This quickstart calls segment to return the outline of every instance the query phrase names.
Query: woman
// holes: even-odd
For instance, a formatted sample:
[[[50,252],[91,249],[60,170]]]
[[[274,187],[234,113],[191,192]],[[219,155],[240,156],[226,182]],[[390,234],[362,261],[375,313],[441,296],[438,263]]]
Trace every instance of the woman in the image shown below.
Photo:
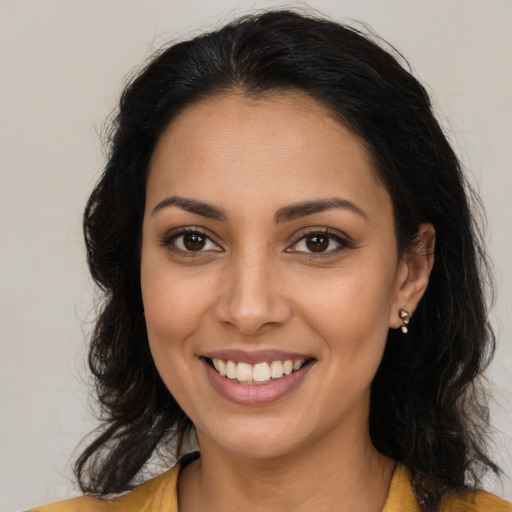
[[[171,47],[161,52],[125,90],[114,128],[109,162],[86,207],[84,226],[91,273],[106,295],[92,340],[90,361],[105,419],[97,437],[76,462],[76,474],[86,497],[35,509],[39,511],[152,511],[257,510],[386,511],[511,510],[511,505],[478,489],[481,473],[499,470],[485,451],[487,413],[477,380],[493,354],[494,339],[487,321],[483,286],[486,261],[468,202],[469,192],[456,157],[433,116],[426,91],[393,57],[356,30],[283,10],[239,19],[220,30]],[[108,501],[104,501],[139,484],[144,466],[155,451],[163,452],[164,461],[182,454],[194,434],[200,448],[160,476]]]

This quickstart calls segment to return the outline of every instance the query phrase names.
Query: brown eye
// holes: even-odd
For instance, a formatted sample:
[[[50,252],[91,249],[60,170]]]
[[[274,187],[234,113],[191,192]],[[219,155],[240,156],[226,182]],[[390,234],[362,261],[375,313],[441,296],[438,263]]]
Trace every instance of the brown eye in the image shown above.
[[[303,236],[287,249],[286,252],[295,253],[300,253],[312,255],[316,255],[320,257],[334,256],[338,253],[352,246],[348,239],[334,232],[323,230],[321,231],[311,231]]]
[[[329,241],[330,243],[329,237],[320,235],[310,235],[305,238],[305,244],[308,249],[312,252],[324,252],[329,246]]]
[[[186,229],[186,230],[172,234],[162,239],[162,245],[177,253],[190,256],[201,253],[222,252],[222,249],[216,244],[212,240],[209,236],[199,231]]]
[[[183,235],[183,244],[186,249],[190,251],[200,251],[205,247],[207,238],[197,233],[191,233],[189,234]]]

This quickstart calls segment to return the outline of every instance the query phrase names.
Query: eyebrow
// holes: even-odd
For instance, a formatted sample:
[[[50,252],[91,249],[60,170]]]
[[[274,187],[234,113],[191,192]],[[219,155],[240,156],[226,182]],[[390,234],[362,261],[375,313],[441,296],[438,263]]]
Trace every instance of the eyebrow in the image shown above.
[[[154,207],[151,214],[153,216],[159,211],[167,207],[176,206],[186,211],[209,218],[217,220],[226,221],[228,217],[224,210],[204,202],[193,199],[185,198],[176,196],[172,196],[163,200]]]
[[[284,207],[278,210],[275,215],[275,219],[276,223],[287,222],[299,218],[332,209],[346,209],[368,220],[368,215],[359,207],[350,201],[336,197],[325,199],[308,201],[294,204]]]
[[[367,214],[359,207],[350,201],[336,197],[326,199],[306,201],[286,206],[278,210],[274,216],[275,222],[279,224],[331,209],[343,209],[348,210],[368,220]],[[224,221],[228,221],[228,215],[223,209],[198,200],[176,196],[172,196],[165,199],[158,203],[151,212],[152,216],[162,209],[173,206],[176,206],[186,211],[205,217],[217,220]]]

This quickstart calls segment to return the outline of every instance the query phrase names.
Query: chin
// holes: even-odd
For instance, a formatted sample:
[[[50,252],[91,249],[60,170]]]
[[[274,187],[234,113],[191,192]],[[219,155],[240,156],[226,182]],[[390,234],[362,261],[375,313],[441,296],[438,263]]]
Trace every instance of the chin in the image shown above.
[[[200,448],[213,444],[220,450],[238,457],[261,460],[281,457],[301,449],[302,444],[296,435],[292,435],[288,425],[282,423],[273,429],[272,422],[267,421],[264,425],[248,421],[241,425],[229,429],[224,425],[220,426],[218,433],[212,432],[210,427],[207,432],[196,429]]]

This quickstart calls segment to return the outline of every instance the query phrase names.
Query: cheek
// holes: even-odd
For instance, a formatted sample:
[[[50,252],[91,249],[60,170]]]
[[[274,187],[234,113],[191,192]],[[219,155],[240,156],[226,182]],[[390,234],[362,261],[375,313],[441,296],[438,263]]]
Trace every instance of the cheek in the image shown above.
[[[174,274],[165,275],[154,273],[154,275],[147,275],[142,284],[142,293],[148,334],[151,345],[180,346],[197,329],[207,309],[208,295],[205,291],[205,286],[194,286],[194,280],[180,278]]]
[[[194,347],[190,340],[203,319],[204,309],[202,300],[206,296],[195,289],[190,281],[178,279],[175,274],[171,276],[161,272],[143,272],[142,291],[149,345],[154,362],[159,374],[167,388],[180,405],[187,415],[193,415],[193,411],[189,410],[190,404],[194,403],[193,396],[200,394],[200,390],[195,387],[196,383],[193,377]]]
[[[332,421],[337,421],[340,401],[346,404],[360,404],[363,408],[368,407],[367,402],[360,400],[363,395],[369,397],[371,384],[379,367],[386,344],[389,327],[389,311],[392,288],[389,282],[377,281],[377,276],[373,275],[374,279],[340,279],[336,285],[320,293],[309,295],[309,316],[307,320],[309,327],[322,338],[322,358],[329,364],[325,365],[324,381],[329,389],[324,390],[329,397],[326,408],[326,417],[330,417]]]
[[[388,264],[381,266],[365,266],[365,272],[359,272],[354,268],[337,275],[335,279],[326,279],[321,282],[311,282],[307,293],[301,293],[302,300],[298,307],[310,328],[320,336],[323,341],[324,355],[334,363],[330,368],[335,372],[341,369],[347,380],[354,382],[370,382],[379,365],[386,342],[389,329],[389,316],[394,296],[393,265]]]
[[[393,282],[383,273],[370,273],[366,276],[354,272],[318,283],[312,285],[307,288],[307,293],[303,293],[301,301],[304,310],[309,310],[311,319],[324,331],[328,332],[330,338],[336,337],[336,333],[352,333],[355,338],[375,330],[387,332],[390,308],[393,302],[394,292]]]
[[[204,319],[205,312],[209,298],[199,279],[178,271],[170,264],[168,259],[158,250],[147,249],[143,246],[141,269],[141,287],[145,318],[150,348],[155,363],[163,379],[169,388],[172,380],[189,366],[188,359],[193,353],[193,347],[187,341],[198,328]]]

